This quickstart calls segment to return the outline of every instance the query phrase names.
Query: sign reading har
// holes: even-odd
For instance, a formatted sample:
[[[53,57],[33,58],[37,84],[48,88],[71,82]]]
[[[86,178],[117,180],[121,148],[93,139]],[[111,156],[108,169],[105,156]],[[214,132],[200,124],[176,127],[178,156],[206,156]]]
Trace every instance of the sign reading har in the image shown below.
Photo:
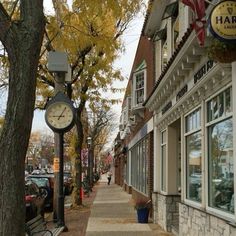
[[[210,29],[213,35],[219,39],[225,41],[232,41],[236,40],[236,1],[223,1],[216,5],[213,9],[210,16]]]

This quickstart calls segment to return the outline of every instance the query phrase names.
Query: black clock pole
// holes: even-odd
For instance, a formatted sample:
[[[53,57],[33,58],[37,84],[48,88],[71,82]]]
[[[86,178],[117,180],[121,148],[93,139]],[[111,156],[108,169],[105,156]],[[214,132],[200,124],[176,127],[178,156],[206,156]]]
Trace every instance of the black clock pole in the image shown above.
[[[64,218],[64,194],[63,187],[64,183],[63,179],[63,175],[64,167],[63,169],[64,163],[63,157],[64,151],[63,139],[64,133],[62,132],[60,133],[59,134],[59,183],[58,206],[58,220],[57,222],[58,226],[62,226],[65,228],[66,228]]]

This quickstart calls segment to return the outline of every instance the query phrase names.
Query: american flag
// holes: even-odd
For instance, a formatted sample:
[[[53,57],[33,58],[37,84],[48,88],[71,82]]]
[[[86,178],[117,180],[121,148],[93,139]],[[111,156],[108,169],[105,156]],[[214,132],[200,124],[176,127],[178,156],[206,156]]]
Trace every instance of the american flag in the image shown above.
[[[205,17],[205,0],[182,0],[182,3],[190,7],[194,13],[193,28],[194,28],[197,35],[197,37],[201,46],[204,46],[205,36],[205,22],[206,24]]]

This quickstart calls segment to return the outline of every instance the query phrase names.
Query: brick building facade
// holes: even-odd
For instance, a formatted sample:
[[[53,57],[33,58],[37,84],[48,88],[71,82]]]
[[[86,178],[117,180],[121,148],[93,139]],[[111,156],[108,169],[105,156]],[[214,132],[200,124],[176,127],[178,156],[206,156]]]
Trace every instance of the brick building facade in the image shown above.
[[[152,113],[145,109],[142,104],[149,95],[154,85],[153,74],[154,76],[153,65],[153,44],[146,36],[141,36],[139,42],[129,80],[123,102],[121,118],[120,119],[120,130],[115,142],[115,169],[116,183],[124,187],[127,192],[131,193],[134,199],[144,199],[148,200],[151,199],[153,182],[153,130]]]

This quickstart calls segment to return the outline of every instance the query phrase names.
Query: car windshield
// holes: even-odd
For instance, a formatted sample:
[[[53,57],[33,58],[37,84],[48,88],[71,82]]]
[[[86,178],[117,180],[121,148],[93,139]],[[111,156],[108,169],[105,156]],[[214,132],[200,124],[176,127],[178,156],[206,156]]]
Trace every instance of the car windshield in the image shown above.
[[[42,178],[44,177],[40,178],[31,178],[32,181],[36,183],[39,187],[49,187],[49,180],[46,178]]]

